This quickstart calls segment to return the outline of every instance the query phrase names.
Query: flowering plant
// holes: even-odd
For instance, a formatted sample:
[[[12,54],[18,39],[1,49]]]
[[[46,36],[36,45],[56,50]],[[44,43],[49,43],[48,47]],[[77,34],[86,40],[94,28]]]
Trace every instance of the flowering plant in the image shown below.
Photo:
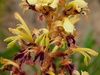
[[[3,71],[7,70],[11,72],[9,73],[12,75],[27,75],[23,69],[22,68],[22,64],[24,63],[35,66],[37,61],[39,65],[39,71],[34,71],[34,75],[68,75],[66,74],[73,75],[80,75],[80,73],[76,70],[72,61],[69,57],[70,56],[77,52],[82,54],[84,57],[84,62],[87,67],[88,65],[88,60],[91,59],[90,55],[97,56],[98,54],[98,53],[91,49],[87,48],[82,48],[76,45],[76,42],[75,37],[77,36],[77,32],[75,28],[75,23],[80,20],[80,16],[83,15],[85,19],[87,17],[86,13],[89,12],[88,4],[83,0],[77,0],[71,1],[68,3],[66,3],[66,0],[22,0],[22,2],[20,5],[21,7],[25,6],[26,7],[23,11],[23,14],[26,10],[30,9],[37,12],[41,13],[40,17],[39,15],[39,20],[43,20],[43,17],[47,18],[46,19],[46,26],[47,27],[38,29],[34,28],[31,32],[30,30],[27,26],[23,19],[21,17],[16,11],[14,14],[16,19],[17,19],[22,23],[17,25],[17,28],[9,28],[9,31],[16,35],[14,36],[12,36],[5,39],[4,41],[9,42],[9,43],[7,46],[7,48],[9,48],[13,46],[17,41],[20,46],[20,51],[16,53],[13,59],[11,60],[6,59],[1,57],[0,59],[0,63],[3,64],[4,64],[0,69],[4,70]],[[88,72],[84,71],[81,71],[81,75],[89,75]],[[59,65],[56,64],[55,59],[61,59],[57,62]]]

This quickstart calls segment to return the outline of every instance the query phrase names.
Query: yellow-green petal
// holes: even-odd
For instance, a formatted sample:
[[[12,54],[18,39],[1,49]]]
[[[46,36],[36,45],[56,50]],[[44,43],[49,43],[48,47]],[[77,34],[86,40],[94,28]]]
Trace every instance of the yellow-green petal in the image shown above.
[[[0,68],[2,69],[7,65],[12,65],[17,68],[19,68],[19,65],[16,63],[10,60],[0,57],[0,63],[3,64],[5,64]]]
[[[39,29],[39,32],[43,32],[43,34],[45,34],[49,32],[46,28],[43,28]]]
[[[27,0],[27,2],[31,5],[35,5],[37,2],[37,0]]]
[[[84,62],[86,66],[88,65],[88,60],[91,59],[89,55],[91,53],[91,55],[94,55],[95,56],[98,55],[98,53],[92,50],[87,48],[72,48],[72,50],[73,52],[78,52],[84,55]],[[90,53],[89,52],[90,52]],[[92,53],[91,52],[92,52]],[[89,54],[88,53],[89,53]],[[92,54],[93,53],[93,54]]]
[[[69,33],[73,34],[74,29],[75,30],[74,26],[70,21],[69,19],[65,17],[63,20],[63,27],[66,32]]]
[[[72,24],[74,24],[78,21],[80,20],[79,15],[73,15],[69,16],[69,19]]]
[[[7,46],[7,48],[10,48],[15,45],[16,41],[17,40],[14,40],[10,42]]]
[[[28,35],[29,38],[30,36],[30,42],[33,43],[34,42],[32,36],[32,35],[29,29],[26,24],[22,18],[18,13],[19,12],[15,12],[15,15],[14,13],[16,20],[17,18],[20,22],[21,21],[22,24],[25,31]]]
[[[56,75],[51,71],[46,72],[50,75]]]
[[[50,7],[55,8],[57,8],[59,0],[53,0],[53,1],[50,5]]]
[[[77,3],[80,9],[81,8],[87,7],[88,3],[83,0],[74,0],[73,2]]]
[[[42,35],[38,36],[35,40],[35,43],[38,43],[42,40],[43,36],[44,35]]]
[[[68,9],[72,7],[73,6],[80,8],[82,8],[87,7],[87,3],[83,0],[76,0],[69,2],[66,7],[66,9]],[[75,7],[74,9],[76,9]]]
[[[40,46],[44,46],[45,44],[45,38],[44,36],[40,42]]]
[[[13,40],[15,38],[13,37],[9,37],[3,40],[6,42],[8,42]]]
[[[45,46],[48,46],[50,41],[50,39],[49,39],[47,34],[45,41]]]
[[[81,75],[89,75],[89,73],[85,71],[81,71]]]

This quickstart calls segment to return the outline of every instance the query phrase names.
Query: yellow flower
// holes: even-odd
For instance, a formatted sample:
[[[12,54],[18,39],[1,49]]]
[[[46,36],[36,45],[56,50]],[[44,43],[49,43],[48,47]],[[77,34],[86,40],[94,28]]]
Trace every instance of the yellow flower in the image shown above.
[[[7,65],[11,65],[17,68],[19,68],[19,65],[12,61],[4,58],[0,57],[0,63],[3,64],[4,64],[0,69],[4,69]]]
[[[31,5],[33,5],[37,3],[37,0],[27,0],[27,2]]]
[[[68,16],[68,18],[72,24],[74,24],[78,21],[80,20],[80,15],[72,15]]]
[[[78,10],[76,11],[81,12],[82,8],[86,8],[88,4],[83,0],[75,0],[70,2],[66,5],[65,9],[67,14],[73,14],[75,10]]]
[[[74,26],[70,21],[68,18],[64,17],[63,22],[63,27],[66,32],[69,33],[73,34],[74,29],[75,30]]]
[[[53,8],[57,8],[59,1],[60,0],[53,0],[53,1],[49,6]]]
[[[89,55],[89,54],[95,56],[99,55],[98,54],[97,52],[91,49],[87,48],[72,48],[73,53],[74,52],[78,52],[84,55],[84,62],[87,67],[88,63],[88,59],[92,59],[91,58]]]
[[[51,26],[52,24],[51,28],[54,29],[58,27],[60,27],[62,29],[63,28],[67,33],[72,34],[74,33],[75,29],[74,24],[80,19],[79,16],[80,15],[71,15],[67,17],[65,17],[61,20],[63,21],[58,20],[54,22],[52,22]]]
[[[53,8],[56,8],[58,5],[59,0],[27,0],[30,5],[35,5],[37,9],[37,6],[41,5],[42,6],[49,6]]]
[[[89,75],[89,73],[85,71],[81,71],[81,75]]]
[[[30,5],[42,4],[40,5],[44,6],[47,6],[50,1],[51,0],[27,0]]]
[[[41,47],[42,46],[48,46],[50,41],[48,34],[49,32],[46,28],[42,28],[38,30],[37,29],[33,29],[33,32],[35,35],[36,36],[35,43],[39,43]]]
[[[52,71],[48,71],[47,74],[51,75],[55,75]]]
[[[81,71],[81,74],[76,70],[74,70],[73,73],[73,75],[85,75],[89,75],[89,73],[85,71]]]
[[[20,20],[22,24],[18,24],[17,26],[19,26],[15,29],[11,28],[9,28],[10,33],[11,31],[12,33],[17,35],[18,36],[14,36],[6,38],[4,41],[8,41],[6,42],[11,41],[8,45],[8,48],[12,47],[16,42],[18,40],[23,39],[27,40],[32,43],[34,42],[32,36],[32,35],[29,29],[24,21],[16,11],[15,13],[15,18],[19,20],[19,22]]]

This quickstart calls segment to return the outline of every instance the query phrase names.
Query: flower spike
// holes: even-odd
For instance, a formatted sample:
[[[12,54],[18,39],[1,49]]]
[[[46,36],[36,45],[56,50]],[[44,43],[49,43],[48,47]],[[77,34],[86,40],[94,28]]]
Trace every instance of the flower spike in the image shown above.
[[[21,22],[21,24],[17,24],[17,27],[15,28],[9,28],[9,31],[15,35],[10,37],[9,37],[4,40],[4,41],[9,42],[7,49],[8,48],[12,47],[18,40],[18,43],[20,47],[21,48],[19,52],[16,53],[12,61],[1,57],[0,59],[0,63],[3,64],[4,64],[0,69],[4,70],[3,71],[7,70],[10,71],[10,75],[26,75],[26,73],[22,70],[23,66],[22,68],[23,63],[24,63],[30,66],[33,65],[34,67],[34,71],[33,71],[35,75],[67,75],[65,74],[72,75],[89,75],[88,72],[82,70],[80,74],[76,69],[75,71],[75,64],[74,66],[73,61],[71,58],[73,58],[73,56],[70,58],[69,55],[71,55],[77,52],[83,55],[84,57],[84,62],[87,67],[88,63],[88,60],[91,59],[90,55],[97,56],[98,54],[97,52],[92,50],[93,49],[85,48],[81,48],[76,45],[76,42],[75,37],[77,36],[77,32],[75,27],[75,23],[80,20],[81,15],[83,15],[85,19],[86,17],[87,19],[87,12],[89,12],[88,5],[88,3],[83,0],[77,0],[69,1],[67,4],[67,0],[22,0],[22,2],[20,5],[21,7],[25,6],[27,8],[24,8],[23,13],[27,10],[30,9],[41,14],[40,16],[39,14],[39,18],[38,22],[40,20],[42,21],[44,17],[46,21],[45,27],[40,29],[34,28],[33,29],[32,34],[31,32],[27,25],[22,18],[16,11],[14,14],[15,18]],[[80,66],[81,65],[76,65],[76,66]]]

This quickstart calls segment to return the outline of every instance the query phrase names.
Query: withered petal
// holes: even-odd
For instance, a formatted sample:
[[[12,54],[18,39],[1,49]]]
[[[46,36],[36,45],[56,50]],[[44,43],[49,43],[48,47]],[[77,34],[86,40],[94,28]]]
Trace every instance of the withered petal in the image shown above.
[[[53,67],[55,74],[57,72],[56,67],[56,65],[53,61],[52,66]]]
[[[66,65],[64,66],[67,71],[68,71],[70,75],[72,75],[74,69],[74,65],[72,64],[68,64],[70,65]]]
[[[65,56],[64,52],[62,51],[63,52],[57,51],[52,53],[51,52],[50,56],[56,58]]]
[[[33,62],[35,62],[36,61],[38,57],[40,57],[40,61],[43,61],[44,59],[44,52],[40,51],[38,52],[37,52],[34,58]]]
[[[42,65],[41,66],[41,71],[43,72],[47,70],[48,70],[51,65],[51,57],[50,56],[46,56],[44,61]]]
[[[66,39],[68,47],[72,46],[71,45],[70,41],[71,43],[71,40],[74,45],[76,42],[73,35],[69,34],[70,35],[66,36]]]
[[[24,53],[25,49],[21,50],[17,53],[15,55],[13,59],[16,60],[23,57],[24,55]]]
[[[24,55],[24,53],[19,53],[15,55],[13,59],[16,60],[23,57]]]
[[[65,59],[59,62],[61,63],[59,64],[63,65],[67,65],[72,63],[71,60],[72,59]]]

